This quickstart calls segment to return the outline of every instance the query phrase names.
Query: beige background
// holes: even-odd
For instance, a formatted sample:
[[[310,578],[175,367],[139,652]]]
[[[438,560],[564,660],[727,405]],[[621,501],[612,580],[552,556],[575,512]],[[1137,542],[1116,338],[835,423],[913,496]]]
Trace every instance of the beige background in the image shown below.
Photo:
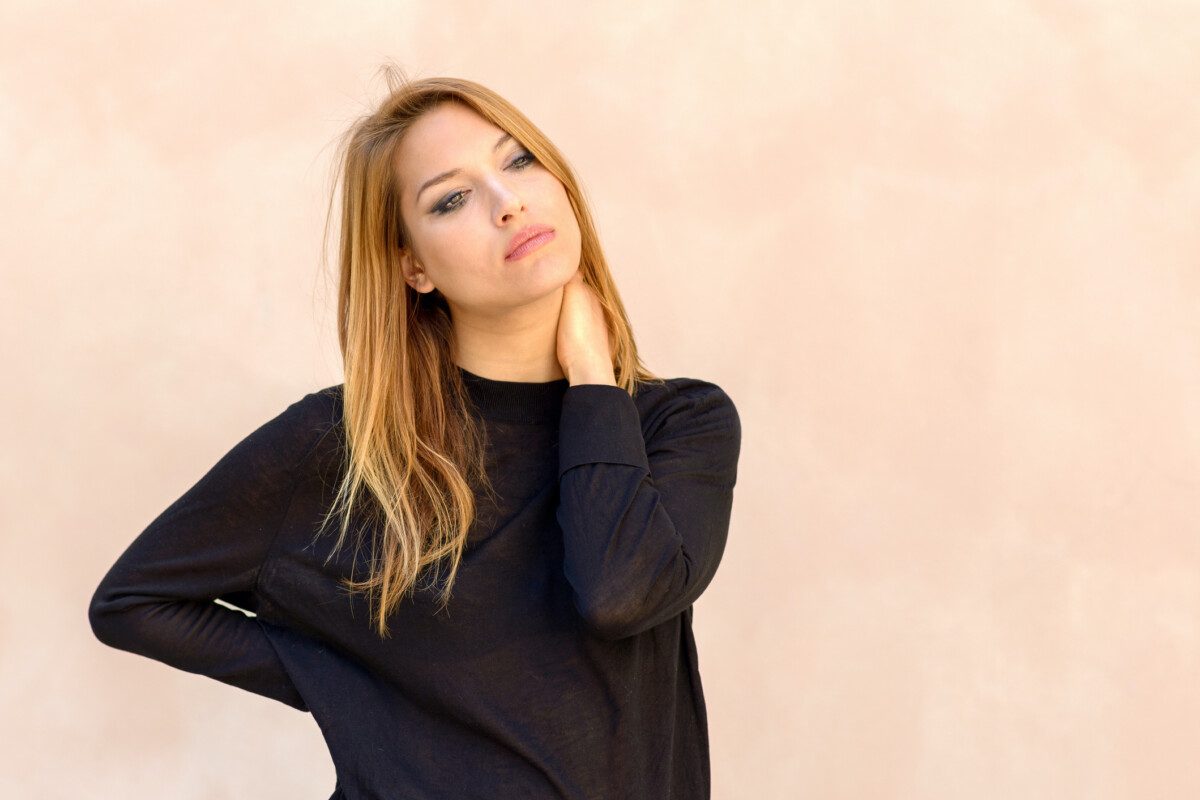
[[[66,3],[6,3],[0,33],[0,146],[4,155],[2,337],[5,368],[0,659],[3,796],[49,798],[327,798],[335,777],[315,721],[281,704],[100,645],[87,628],[86,603],[104,571],[132,538],[243,435],[305,392],[340,381],[329,280],[317,266],[333,138],[382,91],[374,70],[389,58],[419,76],[453,74],[485,82],[515,102],[562,147],[584,182],[648,364],[662,374],[700,376],[724,386],[742,413],[744,442],[730,543],[718,576],[695,609],[711,729],[714,798],[1185,798],[1200,795],[1200,7],[1191,2],[754,2],[734,3]]]

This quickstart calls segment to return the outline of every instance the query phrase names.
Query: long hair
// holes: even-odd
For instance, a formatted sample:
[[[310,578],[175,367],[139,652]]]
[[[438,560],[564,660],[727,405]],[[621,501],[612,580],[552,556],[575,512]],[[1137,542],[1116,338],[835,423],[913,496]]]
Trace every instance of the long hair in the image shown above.
[[[403,280],[399,256],[409,239],[401,214],[395,168],[397,147],[414,121],[441,102],[460,102],[511,135],[564,185],[581,232],[581,269],[584,282],[596,292],[608,325],[617,385],[635,396],[638,382],[663,382],[641,364],[627,316],[603,253],[584,194],[564,157],[542,132],[510,103],[478,82],[441,76],[411,81],[390,64],[383,67],[389,91],[371,112],[358,118],[342,136],[335,161],[342,193],[337,306],[337,325],[344,370],[341,458],[344,474],[319,529],[337,516],[341,523],[334,552],[342,546],[358,511],[369,523],[358,530],[360,547],[366,529],[371,535],[370,571],[366,579],[342,578],[345,589],[367,593],[374,627],[381,637],[389,637],[388,616],[427,572],[434,586],[443,568],[449,570],[440,595],[442,610],[448,605],[467,536],[477,513],[475,491],[496,497],[484,467],[486,431],[469,411],[469,397],[453,358],[451,312],[441,292],[418,293]],[[325,242],[334,205],[332,194],[326,216]]]

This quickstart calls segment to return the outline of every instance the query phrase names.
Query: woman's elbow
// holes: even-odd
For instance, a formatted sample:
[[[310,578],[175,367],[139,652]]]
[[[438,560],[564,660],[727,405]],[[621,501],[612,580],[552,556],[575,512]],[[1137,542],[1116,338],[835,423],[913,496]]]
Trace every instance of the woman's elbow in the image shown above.
[[[106,583],[102,583],[94,592],[89,602],[87,611],[89,624],[94,636],[101,642],[111,647],[120,647],[119,642],[123,639],[122,632],[124,627],[117,596]]]

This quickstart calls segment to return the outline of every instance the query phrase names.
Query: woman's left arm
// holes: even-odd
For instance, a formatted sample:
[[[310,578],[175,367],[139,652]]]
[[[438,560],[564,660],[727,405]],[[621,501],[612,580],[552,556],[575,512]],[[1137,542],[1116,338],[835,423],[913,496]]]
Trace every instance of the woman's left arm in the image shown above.
[[[556,515],[564,536],[565,574],[574,592],[575,605],[592,632],[608,641],[633,636],[671,619],[691,606],[712,580],[726,545],[741,438],[740,419],[731,398],[717,385],[691,378],[677,383],[667,409],[653,433],[644,439],[638,407],[627,391],[615,385],[582,383],[568,387],[563,398],[559,438],[559,504]]]

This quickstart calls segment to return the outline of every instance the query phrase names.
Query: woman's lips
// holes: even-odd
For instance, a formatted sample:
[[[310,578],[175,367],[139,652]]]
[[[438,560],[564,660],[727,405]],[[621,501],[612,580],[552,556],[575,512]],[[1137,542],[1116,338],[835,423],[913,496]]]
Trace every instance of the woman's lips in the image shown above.
[[[554,238],[556,233],[552,230],[550,230],[532,237],[515,249],[510,255],[506,256],[506,261],[514,261],[520,259],[529,253],[537,249]]]

